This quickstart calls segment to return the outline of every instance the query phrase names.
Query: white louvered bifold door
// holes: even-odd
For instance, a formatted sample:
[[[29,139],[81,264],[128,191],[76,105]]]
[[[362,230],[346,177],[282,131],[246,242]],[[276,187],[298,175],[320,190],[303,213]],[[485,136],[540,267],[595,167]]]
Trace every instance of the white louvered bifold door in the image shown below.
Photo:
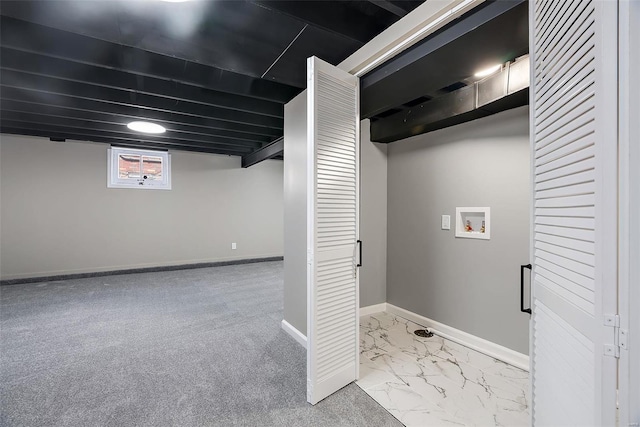
[[[530,2],[531,55],[532,59],[531,104],[534,201],[532,301],[532,417],[535,426],[596,425],[615,425],[616,365],[613,324],[606,326],[608,315],[616,315],[616,269],[617,116],[616,43],[617,26],[615,1],[572,0],[536,0]]]
[[[358,320],[358,285],[356,261],[358,230],[359,178],[359,81],[360,79],[312,56],[308,60],[307,115],[309,172],[308,183],[308,263],[307,398],[310,403],[315,404],[329,395],[357,379],[359,359]]]

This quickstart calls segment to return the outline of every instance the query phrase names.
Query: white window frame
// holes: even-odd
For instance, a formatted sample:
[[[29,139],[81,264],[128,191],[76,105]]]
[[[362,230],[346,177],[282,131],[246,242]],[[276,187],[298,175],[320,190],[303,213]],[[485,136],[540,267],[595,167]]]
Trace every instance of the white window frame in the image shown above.
[[[108,149],[108,163],[107,168],[108,172],[107,187],[112,188],[146,189],[167,190],[171,190],[171,156],[169,152],[165,151],[145,150],[128,148],[112,147]],[[118,159],[121,154],[128,155],[134,155],[145,156],[153,156],[162,158],[163,167],[162,174],[162,180],[157,181],[151,180],[146,180],[142,177],[138,179],[123,179],[119,178],[118,167]]]

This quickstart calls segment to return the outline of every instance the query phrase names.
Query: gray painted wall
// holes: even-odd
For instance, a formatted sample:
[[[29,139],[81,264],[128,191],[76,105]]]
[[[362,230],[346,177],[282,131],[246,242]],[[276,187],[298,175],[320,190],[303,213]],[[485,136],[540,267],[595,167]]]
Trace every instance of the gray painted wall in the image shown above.
[[[390,144],[388,151],[388,235],[387,302],[528,355],[528,315],[519,312],[519,265],[529,263],[530,181],[528,106]],[[491,241],[455,238],[455,210],[457,206],[489,206],[491,210]],[[451,215],[452,227],[450,231],[440,230],[440,223],[442,214]]]
[[[307,332],[307,264],[306,256],[307,250],[307,186],[306,182],[307,166],[306,90],[285,105],[284,132],[284,149],[285,153],[284,168],[284,319],[305,336]]]
[[[363,242],[363,264],[360,270],[360,306],[363,307],[386,302],[387,246],[387,144],[371,143],[370,138],[370,125],[369,120],[363,120],[361,124],[360,175],[360,238]]]
[[[172,153],[172,190],[107,189],[107,145],[82,142],[54,143],[45,138],[25,137],[2,134],[0,138],[0,276],[6,279],[204,262],[283,255],[283,165],[281,161],[267,161],[247,169],[240,168],[240,158],[178,151]],[[237,242],[237,250],[231,250],[231,242]]]

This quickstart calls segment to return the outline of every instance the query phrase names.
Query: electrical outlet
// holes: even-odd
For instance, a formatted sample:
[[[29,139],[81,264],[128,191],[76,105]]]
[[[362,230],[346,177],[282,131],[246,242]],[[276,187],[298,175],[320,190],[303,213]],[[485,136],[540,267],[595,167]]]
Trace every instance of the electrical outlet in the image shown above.
[[[444,230],[450,230],[450,215],[442,215],[441,225],[441,229]]]
[[[237,245],[234,241],[231,245],[231,249],[234,250],[238,249],[237,248]]]

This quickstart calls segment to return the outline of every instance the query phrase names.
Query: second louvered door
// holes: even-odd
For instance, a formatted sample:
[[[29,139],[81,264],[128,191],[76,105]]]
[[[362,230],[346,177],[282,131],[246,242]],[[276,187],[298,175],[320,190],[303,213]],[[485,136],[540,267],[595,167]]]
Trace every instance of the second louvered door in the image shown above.
[[[617,365],[614,333],[617,287],[616,279],[617,171],[616,2],[587,0],[564,1],[536,0],[530,2],[530,23],[532,34],[532,139],[534,202],[532,321],[532,384],[533,424],[537,426],[594,425],[615,425],[616,385]]]
[[[315,404],[329,395],[357,379],[359,362],[358,339],[358,285],[356,252],[358,235],[359,179],[359,87],[358,78],[312,56],[308,61],[307,109],[308,143],[308,259],[307,396],[310,403]]]

